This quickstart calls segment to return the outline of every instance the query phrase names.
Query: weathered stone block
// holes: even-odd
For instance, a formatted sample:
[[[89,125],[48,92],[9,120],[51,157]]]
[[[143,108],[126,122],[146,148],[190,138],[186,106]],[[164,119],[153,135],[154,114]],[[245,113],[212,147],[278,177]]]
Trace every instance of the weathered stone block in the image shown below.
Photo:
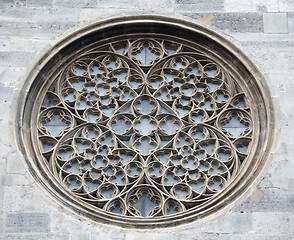
[[[45,7],[52,7],[53,1],[54,0],[26,0],[25,4],[28,5],[38,6]]]
[[[225,11],[228,12],[256,12],[260,11],[265,12],[278,12],[279,10],[279,4],[278,0],[269,0],[265,1],[261,0],[254,0],[240,1],[230,0],[226,0],[225,3]]]
[[[230,212],[221,217],[219,217],[216,221],[218,231],[224,233],[246,233],[252,231],[253,225],[253,221],[252,214],[250,213],[236,213]]]
[[[3,236],[4,230],[3,213],[1,216],[0,214],[0,239],[2,240],[3,238],[1,236]],[[1,187],[0,189],[1,191]]]
[[[203,0],[177,0],[175,3],[175,12],[196,12],[194,13],[204,12],[208,13],[213,12],[222,12],[224,9],[224,0],[216,0],[212,2],[207,1]]]
[[[1,0],[0,2],[0,6],[13,6],[14,4],[14,0]]]
[[[140,10],[156,11],[160,11],[171,12],[173,11],[172,3],[171,0],[148,0],[150,1],[142,0],[137,0],[136,3],[136,8]]]
[[[90,234],[88,233],[72,233],[70,239],[71,240],[94,240],[92,237],[92,239],[90,238]],[[103,239],[106,240],[106,239],[103,235]]]
[[[173,240],[174,238],[174,237],[173,233],[166,233],[156,232],[156,234],[153,230],[153,232],[147,231],[141,232],[131,231],[126,234],[125,240],[136,240],[140,239],[157,240]]]
[[[253,234],[248,234],[244,235],[236,234],[233,235],[229,234],[222,234],[219,236],[219,240],[237,240],[235,239],[242,240],[249,240],[247,239],[254,240],[285,240],[285,237],[288,238],[284,235],[259,235],[255,233]]]
[[[47,196],[42,195],[39,191],[42,191],[39,189],[35,189],[38,187],[31,185],[27,185],[19,186],[13,185],[15,186],[6,186],[2,188],[4,188],[4,192],[3,211],[6,212],[36,212],[40,211],[45,212],[50,212],[50,201]]]
[[[8,51],[6,52],[1,52],[0,55],[0,66],[3,67],[8,67],[12,66],[19,67],[23,67],[25,64],[26,66],[26,61],[32,61],[35,55],[34,53],[24,52],[18,52]]]
[[[294,32],[294,13],[287,13],[288,21],[288,27],[289,33],[293,34]]]
[[[290,0],[279,0],[279,10],[282,12],[294,12],[294,2]]]
[[[27,170],[26,169],[23,162],[22,161],[19,156],[18,153],[14,152],[16,153],[9,153],[7,157],[7,162],[6,171],[9,173],[23,173]]]
[[[97,7],[98,3],[98,0],[85,0],[81,1],[77,0],[71,1],[73,0],[55,0],[54,2],[54,6],[62,6],[72,8],[93,8]]]
[[[281,189],[276,189],[271,188],[267,189],[262,189],[258,191],[261,191],[263,195],[259,196],[256,196],[260,193],[256,191],[254,192],[253,192],[250,198],[240,204],[240,206],[234,208],[234,211],[245,212],[294,212],[294,200],[293,196],[294,194],[294,190],[288,189],[289,190]]]
[[[289,213],[282,212],[282,213],[277,212],[275,213],[269,212],[263,213],[265,212],[253,212],[252,215],[254,219],[253,230],[255,232],[262,236],[263,235],[283,235],[286,237],[283,239],[293,239],[294,235],[293,231],[292,230],[294,227],[294,214],[293,212]]]
[[[39,239],[46,240],[70,240],[69,238],[69,234],[59,233],[58,234],[54,233],[41,233],[37,232],[35,233],[10,233],[6,234],[3,238],[3,240],[41,240]],[[2,240],[1,237],[0,239]]]
[[[102,239],[107,240],[125,240],[125,232],[123,231],[112,230],[108,230],[102,229],[101,231],[97,232],[92,232],[91,235],[91,240],[98,240]]]
[[[13,186],[26,185],[30,184],[30,182],[25,174],[11,174],[3,176],[2,175],[1,181],[1,185],[4,186]]]
[[[8,213],[6,217],[6,232],[12,233],[13,232],[46,232],[50,230],[50,218],[49,214],[45,213],[24,213],[18,212],[20,213]]]
[[[97,225],[90,224],[89,221],[85,221],[85,217],[80,219],[75,214],[74,216],[66,210],[62,208],[53,208],[51,211],[51,230],[52,232],[65,233],[77,233],[77,229],[80,233],[90,233],[94,231],[100,231],[105,228],[101,228]],[[107,230],[107,224],[105,227],[106,227]],[[99,238],[102,239],[104,238]]]
[[[76,21],[79,15],[80,9],[76,8],[66,7],[62,7],[58,6],[47,8],[49,7],[42,7],[26,6],[25,8],[19,7],[4,7],[1,9],[0,20],[4,22],[16,23],[16,22],[29,24],[29,23],[33,24],[35,22],[39,23],[46,22],[56,23],[57,22],[72,21]],[[19,37],[16,33],[14,36]],[[33,40],[35,39],[30,39]]]
[[[287,14],[285,13],[264,13],[263,16],[263,23],[264,33],[288,33],[288,29]]]
[[[243,13],[245,14],[228,13],[224,14],[220,13],[215,13],[212,22],[213,26],[214,26],[220,29],[235,32],[262,32],[262,15],[258,13]]]
[[[134,0],[111,0],[113,1],[105,0],[100,0],[99,5],[99,7],[104,8],[111,8],[124,9],[135,8],[135,4]]]
[[[1,83],[3,83],[5,87],[11,87],[15,89],[15,88],[19,83],[21,77],[24,76],[25,72],[26,72],[26,68],[15,68],[11,67],[11,68],[4,67],[0,67],[0,72],[1,80],[0,78]]]
[[[69,29],[77,24],[77,22],[63,21],[65,22],[16,22],[4,21],[6,22],[2,22],[0,36],[14,36],[34,38],[39,37],[53,37],[51,36],[57,37]],[[17,63],[18,67],[19,66],[27,65],[26,60],[25,62],[23,58],[20,65],[18,61]],[[0,60],[6,57],[5,54],[4,55]],[[9,66],[9,65],[6,64],[6,66]],[[16,65],[11,65],[11,66],[15,66]],[[75,21],[78,19],[74,19]]]
[[[182,14],[193,18],[201,21],[208,25],[212,25],[222,30],[230,31],[234,33],[258,33],[262,32],[263,26],[262,18],[262,14],[258,13],[217,13],[201,13],[194,11],[196,12],[189,13],[187,12]]]
[[[101,8],[85,8],[80,10],[80,14],[79,18],[80,22],[95,21],[93,20],[99,21],[99,18],[103,18],[103,16],[115,16],[120,13],[127,11],[129,11],[128,9],[124,9],[108,8],[109,9]]]
[[[218,239],[219,235],[220,234],[210,233],[198,233],[192,234],[180,233],[176,233],[175,236],[175,240],[180,239],[199,240],[197,239],[206,240],[213,240]]]
[[[9,87],[5,87],[4,83],[0,82],[0,101],[6,102],[10,100],[11,96],[12,96],[13,88]],[[0,72],[0,79],[2,78],[2,74]]]

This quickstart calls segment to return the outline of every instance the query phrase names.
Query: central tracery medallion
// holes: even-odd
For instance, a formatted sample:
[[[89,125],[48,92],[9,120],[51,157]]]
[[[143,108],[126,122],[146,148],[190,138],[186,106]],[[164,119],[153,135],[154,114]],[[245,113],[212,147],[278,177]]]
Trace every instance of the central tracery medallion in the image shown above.
[[[228,72],[202,52],[177,42],[154,38],[146,38],[138,39],[132,38],[126,40],[110,43],[89,51],[73,61],[61,72],[59,77],[50,87],[40,109],[39,126],[40,140],[43,144],[44,154],[50,162],[50,167],[56,178],[71,190],[72,194],[89,203],[104,210],[128,216],[164,216],[181,212],[196,207],[212,198],[225,187],[232,177],[237,174],[246,156],[246,151],[252,135],[250,107],[246,101],[246,95]]]

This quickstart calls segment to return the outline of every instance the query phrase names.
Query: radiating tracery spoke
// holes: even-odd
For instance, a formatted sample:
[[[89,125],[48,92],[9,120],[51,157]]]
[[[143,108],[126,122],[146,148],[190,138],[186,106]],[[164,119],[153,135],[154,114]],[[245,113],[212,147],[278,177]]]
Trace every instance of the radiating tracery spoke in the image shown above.
[[[252,138],[252,124],[251,109],[244,93],[233,77],[222,66],[211,59],[206,53],[181,44],[176,41],[172,42],[162,39],[155,39],[147,37],[107,44],[90,50],[71,62],[62,72],[60,76],[49,89],[44,98],[39,116],[38,130],[41,149],[55,177],[74,195],[98,208],[117,214],[138,217],[154,217],[175,214],[194,208],[213,198],[226,187],[237,174],[246,157]]]

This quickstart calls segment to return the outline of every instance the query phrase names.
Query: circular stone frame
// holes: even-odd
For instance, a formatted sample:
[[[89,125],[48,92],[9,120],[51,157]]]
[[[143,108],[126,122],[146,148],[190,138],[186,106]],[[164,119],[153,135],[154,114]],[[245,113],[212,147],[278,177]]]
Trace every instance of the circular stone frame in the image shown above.
[[[262,170],[269,156],[274,136],[274,115],[270,92],[263,77],[255,65],[235,46],[216,32],[201,25],[176,19],[158,16],[134,16],[130,17],[122,17],[95,23],[69,35],[54,46],[38,61],[28,76],[23,86],[18,106],[19,109],[15,129],[20,150],[24,156],[30,172],[38,183],[60,204],[69,208],[80,215],[85,216],[95,221],[129,227],[144,228],[167,227],[198,220],[211,215],[228,206],[245,192],[257,178]],[[46,79],[52,79],[59,67],[66,63],[73,53],[86,46],[96,41],[103,41],[115,36],[130,33],[160,33],[174,35],[206,46],[210,50],[222,58],[228,69],[241,78],[242,84],[251,96],[250,99],[255,99],[255,102],[250,103],[256,110],[253,115],[254,131],[256,142],[250,149],[248,159],[242,167],[239,173],[231,183],[215,197],[198,208],[168,216],[148,218],[136,218],[114,214],[99,209],[69,194],[53,176],[46,164],[39,160],[40,152],[36,149],[37,143],[31,128],[32,124],[35,120],[36,111],[35,106],[42,104],[35,101],[40,89],[45,85]]]

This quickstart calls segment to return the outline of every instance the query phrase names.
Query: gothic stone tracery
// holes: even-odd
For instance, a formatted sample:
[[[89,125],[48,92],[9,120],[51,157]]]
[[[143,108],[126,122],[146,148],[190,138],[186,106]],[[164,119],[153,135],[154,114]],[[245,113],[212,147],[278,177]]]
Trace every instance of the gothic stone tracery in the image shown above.
[[[223,190],[238,173],[246,157],[253,135],[251,108],[244,92],[236,79],[218,63],[204,52],[176,41],[150,37],[132,38],[109,43],[89,50],[76,58],[62,70],[59,76],[50,87],[45,96],[39,114],[38,131],[42,155],[47,159],[50,170],[58,181],[76,197],[98,208],[121,215],[151,217],[170,215],[197,207],[213,198]]]

